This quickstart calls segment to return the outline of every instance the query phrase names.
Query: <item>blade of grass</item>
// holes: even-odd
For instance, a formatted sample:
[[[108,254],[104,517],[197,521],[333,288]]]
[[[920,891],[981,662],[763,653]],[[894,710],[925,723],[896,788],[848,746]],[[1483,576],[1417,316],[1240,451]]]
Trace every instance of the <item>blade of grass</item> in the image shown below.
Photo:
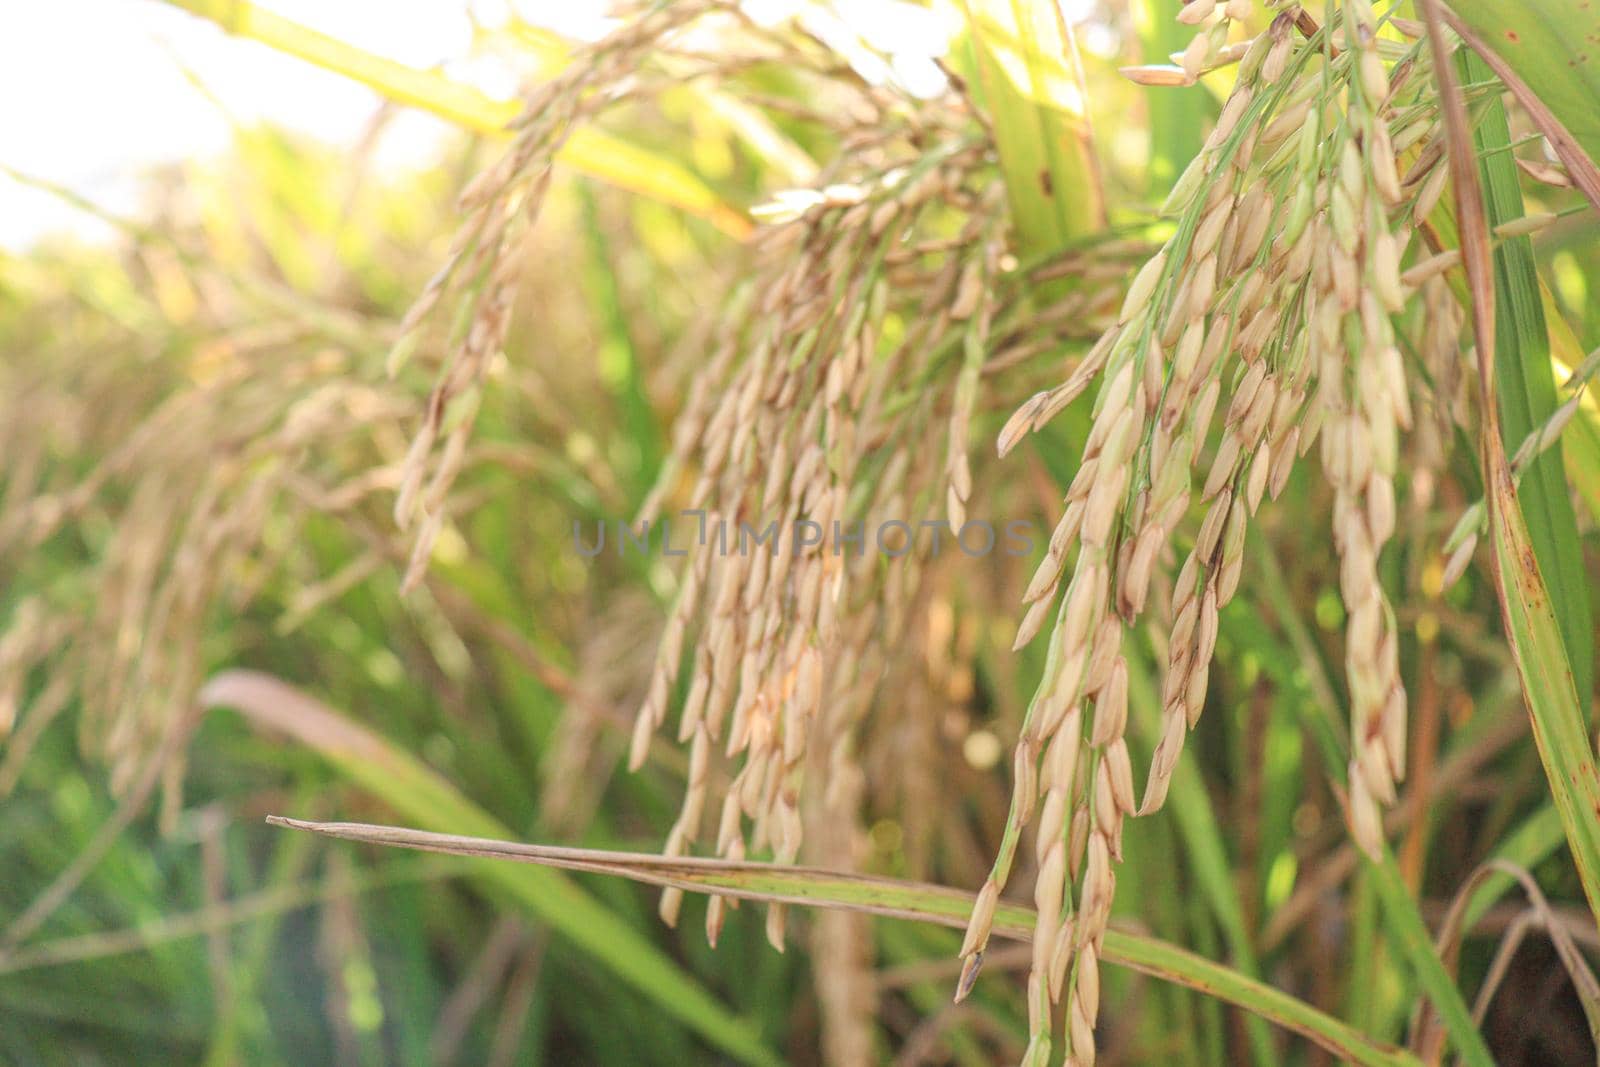
[[[1173,870],[1172,858],[1181,847],[1177,830],[1169,820],[1150,820],[1138,833],[1125,835],[1122,871],[1140,888],[1136,909],[1139,922],[1151,936],[1178,943],[1205,954],[1189,924],[1195,923],[1198,931],[1215,932],[1217,924],[1186,877]],[[1139,1031],[1183,1063],[1221,1062],[1224,1057],[1220,1047],[1228,1030],[1223,1023],[1207,1026],[1198,1020],[1197,1005],[1203,998],[1182,987],[1163,983],[1142,1000],[1147,1009],[1141,1016]],[[1131,1061],[1142,1062],[1135,1045],[1124,1054]],[[1262,1023],[1257,1017],[1241,1013],[1242,1018],[1252,1023]],[[1147,757],[1147,751],[1135,750],[1135,761]],[[1140,741],[1138,734],[1130,731],[1130,744]],[[1222,1006],[1207,1000],[1215,1015]],[[1130,1003],[1125,997],[1119,996],[1118,1003]]]
[[[1494,1062],[1452,977],[1437,953],[1433,940],[1400,873],[1391,851],[1385,846],[1381,863],[1366,858],[1365,864],[1380,905],[1386,929],[1413,970],[1418,982],[1428,994],[1428,999],[1444,1023],[1451,1041],[1464,1062],[1482,1067],[1494,1067]]]
[[[234,707],[255,724],[288,735],[325,757],[353,782],[410,819],[448,831],[493,837],[507,836],[509,831],[427,766],[286,683],[259,672],[236,670],[217,675],[206,684],[199,699],[204,707]],[[482,878],[597,959],[620,978],[727,1053],[748,1064],[781,1063],[746,1022],[738,1018],[640,933],[628,926],[575,883],[553,871],[488,864],[481,870]]]
[[[497,138],[508,137],[508,128],[521,112],[520,101],[496,99],[436,73],[420,70],[363,50],[242,0],[165,0],[172,5],[213,22],[232,35],[250,39],[360,83],[401,104],[425,110],[470,131]],[[666,203],[710,222],[731,236],[742,239],[752,233],[753,225],[744,213],[729,205],[694,174],[673,161],[587,125],[574,130],[556,159],[576,170],[623,189]]]
[[[214,1009],[215,1019],[203,1061],[206,1067],[226,1067],[263,1054],[263,1046],[249,1043],[261,1017],[255,1010],[269,981],[270,966],[280,930],[280,917],[271,913],[260,916],[234,939],[239,963],[234,982]],[[279,887],[300,884],[306,878],[315,850],[277,848],[265,866],[265,885]],[[302,787],[293,794],[303,802],[315,802],[315,790]],[[263,1035],[263,1040],[270,1043],[276,1035]]]
[[[1349,916],[1348,961],[1344,985],[1345,1018],[1365,1032],[1371,1031],[1379,1015],[1378,1000],[1385,984],[1383,980],[1388,964],[1383,952],[1385,946],[1376,915],[1376,897],[1373,878],[1368,870],[1358,868],[1351,875],[1346,905]]]
[[[630,473],[634,478],[635,504],[656,481],[665,448],[663,434],[651,402],[630,326],[630,320],[614,265],[615,259],[592,187],[581,183],[579,189],[583,235],[589,260],[585,266],[589,292],[602,333],[597,353],[601,379],[613,394],[620,417],[619,436],[638,452],[637,465]]]
[[[963,0],[970,29],[971,64],[974,88],[991,124],[1016,228],[1025,249],[1044,252],[1061,250],[1070,239],[1104,225],[1104,199],[1088,127],[1087,102],[1081,77],[1075,67],[1071,31],[1054,0]]]
[[[1199,997],[1197,1001],[1197,1013],[1200,1023],[1198,1027],[1201,1053],[1200,1062],[1213,1064],[1224,1063],[1229,1059],[1226,1049],[1226,1026],[1223,1014],[1223,1006],[1215,997]],[[1190,896],[1182,904],[1188,915],[1189,927],[1193,941],[1193,951],[1205,958],[1215,958],[1221,955],[1222,947],[1215,924],[1208,922],[1207,907],[1198,896]]]
[[[1523,236],[1498,241],[1493,251],[1495,336],[1492,346],[1503,441],[1514,447],[1549,417],[1559,405],[1551,366],[1549,338],[1530,237]],[[1585,707],[1592,688],[1594,626],[1576,521],[1564,476],[1561,443],[1557,442],[1523,472],[1518,497],[1540,571],[1551,578],[1550,595],[1574,678],[1580,706]],[[1487,100],[1474,134],[1489,230],[1524,216],[1517,167],[1509,152],[1501,151],[1511,139],[1505,108],[1497,98]],[[1458,52],[1460,72],[1465,80],[1473,83],[1493,77],[1483,60],[1464,50]]]
[[[1546,587],[1521,517],[1502,448],[1486,445],[1485,452],[1498,452],[1498,459],[1489,459],[1489,516],[1496,561],[1496,583],[1509,640],[1533,726],[1534,736],[1591,910],[1600,918],[1600,783],[1576,691]]]
[[[327,823],[268,816],[270,823],[348,840],[612,875],[660,886],[761,901],[848,909],[958,928],[965,927],[974,898],[953,888],[805,867],[547,846],[357,823]],[[1380,1044],[1286,993],[1159,940],[1113,929],[1105,937],[1104,959],[1224,1000],[1304,1036],[1326,1049],[1357,1064],[1385,1065],[1416,1064],[1416,1059],[1402,1050]],[[1001,903],[994,918],[994,932],[1010,939],[1028,940],[1035,924],[1031,908]]]
[[[1484,416],[1481,443],[1489,521],[1495,557],[1495,583],[1505,628],[1532,723],[1535,740],[1591,910],[1600,917],[1600,778],[1555,613],[1519,507],[1500,430],[1490,359],[1494,350],[1496,284],[1492,275],[1488,226],[1463,102],[1456,86],[1436,0],[1423,0],[1440,88],[1465,268],[1472,294],[1472,320],[1477,343]]]
[[[1600,14],[1589,0],[1543,0],[1531,4],[1521,0],[1454,0],[1443,16],[1516,96],[1568,168],[1575,183],[1598,209],[1600,205],[1600,175],[1595,162],[1600,156],[1600,110],[1594,103],[1600,96],[1600,58],[1592,44],[1600,35]]]
[[[194,912],[163,916],[154,921],[136,927],[71,936],[30,945],[0,955],[0,975],[148,951],[154,946],[255,923],[262,919],[309,907],[342,890],[323,882],[282,884]],[[458,865],[424,866],[408,864],[388,866],[358,875],[352,885],[356,891],[366,891],[421,880],[430,880],[459,875],[467,868]]]

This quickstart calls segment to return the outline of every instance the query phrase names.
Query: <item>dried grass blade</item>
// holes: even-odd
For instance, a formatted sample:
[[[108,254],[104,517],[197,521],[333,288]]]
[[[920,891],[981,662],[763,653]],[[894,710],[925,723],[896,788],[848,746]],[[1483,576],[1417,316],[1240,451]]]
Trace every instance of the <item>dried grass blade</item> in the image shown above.
[[[1565,839],[1560,816],[1552,804],[1544,804],[1505,837],[1489,862],[1508,864],[1513,867],[1525,869],[1536,867],[1562,846]],[[1502,871],[1492,872],[1474,886],[1466,903],[1463,921],[1468,928],[1475,926],[1500,898],[1510,891],[1517,879]]]
[[[1567,972],[1585,1015],[1591,1038],[1595,1040],[1597,1059],[1600,1059],[1600,985],[1574,941],[1571,932],[1556,919],[1549,903],[1538,885],[1526,868],[1504,859],[1491,859],[1478,867],[1457,892],[1439,932],[1437,943],[1440,954],[1454,965],[1462,940],[1472,926],[1466,921],[1475,892],[1492,878],[1508,878],[1520,884],[1539,923],[1547,932],[1561,964]],[[1481,1018],[1486,996],[1491,996],[1497,972],[1503,973],[1498,965],[1492,969],[1479,996],[1480,1009],[1474,1015]]]

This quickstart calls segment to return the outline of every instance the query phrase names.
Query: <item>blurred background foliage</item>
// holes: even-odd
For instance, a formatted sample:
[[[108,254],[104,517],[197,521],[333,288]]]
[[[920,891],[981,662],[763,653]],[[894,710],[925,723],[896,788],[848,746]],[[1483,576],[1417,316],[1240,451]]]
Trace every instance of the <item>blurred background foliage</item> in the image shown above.
[[[447,526],[418,589],[398,594],[411,543],[390,518],[396,480],[438,364],[422,348],[388,375],[399,321],[447,252],[462,186],[502,149],[466,128],[427,167],[382,167],[373,154],[399,104],[383,104],[359,144],[332,147],[269,126],[237,125],[229,153],[152,170],[136,217],[116,218],[113,242],[48,239],[0,260],[0,728],[0,1060],[9,1063],[819,1063],[824,959],[767,949],[757,908],[734,912],[714,951],[693,921],[665,929],[646,890],[612,880],[341,845],[264,826],[265,813],[386,822],[600,848],[654,850],[675,813],[687,762],[664,740],[638,775],[620,766],[674,581],[660,557],[576,555],[571,529],[637,514],[657,477],[714,311],[742,272],[749,210],[852,150],[804,111],[827,104],[811,77],[766,67],[712,90],[691,82],[611,112],[558,175],[543,215],[517,251],[522,277],[504,356],[493,365]],[[1129,832],[1118,914],[1137,927],[1260,976],[1377,1037],[1402,1039],[1419,989],[1382,919],[1381,874],[1355,860],[1325,768],[1341,743],[1340,605],[1323,522],[1326,487],[1300,474],[1253,534],[1242,599],[1224,613],[1207,723],[1194,737],[1167,813]],[[1526,865],[1588,951],[1597,944],[1528,733],[1486,570],[1442,590],[1439,545],[1480,488],[1470,446],[1428,490],[1444,506],[1408,515],[1383,567],[1402,614],[1417,764],[1391,822],[1398,874],[1432,928],[1473,866],[1498,851]],[[1042,663],[1042,648],[1008,651],[1029,560],[946,558],[933,565],[902,650],[909,683],[868,726],[864,870],[970,888],[982,883],[1008,799],[1003,758]],[[1167,0],[1075,5],[1093,149],[1076,163],[1081,227],[1140,235],[1216,113],[1219,88],[1140,90],[1114,71],[1182,49]],[[998,952],[972,1000],[951,1007],[956,932],[878,919],[870,923],[872,1047],[883,1061],[979,1064],[1015,1058],[1026,1040],[1025,952]],[[1242,1014],[1180,987],[1110,971],[1100,1050],[1110,1063],[1331,1062],[1301,1041],[1250,1030]],[[1531,932],[1513,954],[1483,1028],[1502,1063],[1577,1063],[1589,1055],[1578,1000],[1545,937]],[[978,449],[974,507],[1046,526],[1081,448],[1085,419],[1062,420],[1004,466]],[[1577,354],[1600,344],[1600,247],[1592,215],[1572,215],[1536,241],[1540,270]],[[286,680],[341,717],[192,712],[205,678],[243,666]],[[987,383],[973,437],[983,442],[1060,364],[1048,351]],[[571,47],[549,32],[512,20],[479,39],[537,80],[560,68]],[[1462,987],[1475,989],[1522,906],[1485,896],[1481,923],[1461,946]],[[859,36],[840,2],[836,61],[880,78],[883,40]],[[1579,499],[1587,582],[1596,576],[1595,495]],[[1156,710],[1136,690],[1131,739],[1148,754]],[[950,67],[973,71],[959,11],[939,10],[956,35]],[[1577,194],[1534,185],[1535,208],[1561,211]],[[1568,433],[1595,437],[1589,408]]]

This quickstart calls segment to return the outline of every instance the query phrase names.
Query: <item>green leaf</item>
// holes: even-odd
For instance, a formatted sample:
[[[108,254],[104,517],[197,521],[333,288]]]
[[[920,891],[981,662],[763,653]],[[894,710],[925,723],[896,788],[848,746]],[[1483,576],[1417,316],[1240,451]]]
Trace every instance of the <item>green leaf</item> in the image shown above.
[[[1494,1062],[1458,988],[1439,956],[1426,926],[1389,850],[1385,847],[1380,863],[1365,856],[1365,862],[1382,907],[1384,924],[1445,1026],[1451,1041],[1464,1062],[1479,1067],[1494,1067]]]
[[[1018,236],[1027,251],[1048,253],[1066,248],[1071,238],[1099,228],[1104,222],[1104,199],[1088,129],[1087,106],[1082,82],[1072,63],[1074,44],[1067,37],[1065,23],[1052,0],[966,0],[972,54],[968,72],[978,101],[989,116]]]
[[[1377,856],[1363,855],[1369,883],[1381,902],[1380,918],[1390,938],[1446,1026],[1451,1041],[1466,1062],[1486,1067],[1494,1063],[1459,991],[1438,956],[1416,902],[1408,890],[1388,846]],[[1317,746],[1330,778],[1337,781],[1343,773],[1347,743],[1331,730],[1332,723],[1343,719],[1310,633],[1305,628],[1275,560],[1269,551],[1260,551],[1265,591],[1301,660],[1303,671],[1317,692],[1324,722],[1319,723],[1296,702],[1294,706],[1306,720],[1307,733],[1320,741]],[[1369,943],[1356,945],[1354,957],[1363,969],[1371,964]],[[1352,994],[1363,1001],[1373,990],[1358,984],[1352,987]]]
[[[974,900],[970,895],[952,888],[821,869],[762,863],[555,847],[354,823],[320,823],[269,816],[269,822],[344,839],[618,876],[653,885],[768,902],[840,908],[958,928],[965,927]],[[1105,937],[1103,959],[1222,999],[1302,1035],[1340,1057],[1358,1064],[1393,1067],[1418,1063],[1409,1053],[1377,1042],[1290,995],[1157,939],[1113,929]],[[1035,920],[1031,908],[1003,903],[997,909],[993,927],[996,935],[1024,942],[1031,937]]]
[[[1516,499],[1503,449],[1493,447],[1486,475],[1491,533],[1496,557],[1498,587],[1507,632],[1533,727],[1534,737],[1591,910],[1600,916],[1600,777],[1550,599]]]
[[[234,707],[256,725],[288,735],[322,755],[350,780],[409,819],[445,832],[490,837],[508,837],[510,831],[424,764],[306,694],[267,674],[234,669],[213,677],[199,696],[203,707]],[[484,881],[511,898],[710,1042],[746,1064],[775,1065],[781,1062],[756,1033],[650,942],[572,881],[553,870],[485,863],[478,872]]]
[[[1592,160],[1600,157],[1600,54],[1600,5],[1584,0],[1453,0],[1450,5],[1461,21],[1518,76],[1566,128]]]
[[[598,354],[601,380],[612,393],[620,416],[619,438],[638,450],[638,458],[630,471],[636,483],[637,498],[642,498],[656,479],[667,446],[651,402],[644,373],[633,339],[633,331],[614,265],[615,259],[593,190],[581,183],[578,191],[581,208],[582,230],[588,254],[585,272],[601,332]]]
[[[1600,915],[1600,779],[1556,614],[1517,497],[1500,429],[1497,405],[1487,404],[1480,440],[1498,599],[1537,746],[1591,910]],[[1470,288],[1473,329],[1477,341],[1480,388],[1485,397],[1493,396],[1495,379],[1489,361],[1497,328],[1496,302],[1501,290],[1499,262],[1491,269],[1488,222],[1463,103],[1442,34],[1438,0],[1423,0],[1438,77],[1460,232],[1463,264]],[[1477,64],[1471,57],[1463,57],[1463,66],[1470,72]]]
[[[1559,405],[1552,371],[1549,335],[1530,238],[1524,236],[1502,240],[1494,250],[1495,373],[1505,449],[1513,449]],[[1582,709],[1593,687],[1594,626],[1576,521],[1563,469],[1562,444],[1558,441],[1523,472],[1520,496],[1523,516],[1540,572],[1550,576],[1549,592]],[[1507,148],[1511,139],[1504,106],[1496,97],[1488,101],[1475,132],[1489,229],[1524,216],[1517,168]],[[1463,49],[1457,56],[1464,80],[1469,83],[1492,79],[1492,72],[1480,58]]]

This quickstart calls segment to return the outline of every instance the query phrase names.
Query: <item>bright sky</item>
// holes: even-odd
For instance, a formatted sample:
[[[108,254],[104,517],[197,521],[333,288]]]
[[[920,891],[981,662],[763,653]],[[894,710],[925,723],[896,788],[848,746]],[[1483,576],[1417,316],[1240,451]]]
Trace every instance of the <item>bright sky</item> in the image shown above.
[[[251,41],[230,37],[214,24],[157,0],[0,0],[0,165],[74,191],[116,215],[136,213],[141,174],[153,165],[219,153],[227,147],[233,121],[269,121],[337,145],[356,141],[380,104],[375,92]],[[517,88],[515,73],[489,56],[472,57],[473,19],[493,28],[511,12],[575,38],[591,38],[604,31],[607,0],[254,0],[259,6],[375,53],[421,68],[442,65],[447,74],[496,95],[511,96]],[[945,4],[942,15],[900,0],[836,0],[835,8],[872,47],[890,56],[887,63],[852,48],[852,58],[868,78],[894,77],[916,92],[937,92],[943,80],[928,57],[943,51],[954,9]],[[44,233],[67,231],[89,238],[107,235],[105,226],[43,191],[20,184],[0,171],[0,250],[20,252]],[[389,165],[425,162],[445,132],[442,122],[409,110],[388,125],[377,153]],[[752,17],[776,19],[794,12],[797,0],[746,0]],[[814,31],[847,45],[842,21],[808,19]],[[1070,14],[1086,0],[1066,0]]]
[[[9,4],[0,24],[0,164],[69,188],[114,212],[129,213],[136,209],[139,170],[152,164],[220,152],[229,141],[229,120],[270,120],[337,144],[357,138],[379,104],[374,92],[248,41],[231,38],[214,25],[155,0],[49,0]],[[270,0],[271,10],[378,53],[421,67],[458,60],[451,73],[503,94],[515,89],[508,72],[496,72],[481,62],[462,68],[472,40],[468,7],[494,23],[505,5],[448,0]],[[89,236],[101,234],[101,226],[52,196],[0,175],[0,248],[18,251],[42,233],[63,229]],[[402,159],[421,160],[444,131],[440,122],[410,111],[387,130],[381,151]]]

